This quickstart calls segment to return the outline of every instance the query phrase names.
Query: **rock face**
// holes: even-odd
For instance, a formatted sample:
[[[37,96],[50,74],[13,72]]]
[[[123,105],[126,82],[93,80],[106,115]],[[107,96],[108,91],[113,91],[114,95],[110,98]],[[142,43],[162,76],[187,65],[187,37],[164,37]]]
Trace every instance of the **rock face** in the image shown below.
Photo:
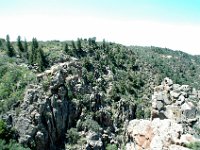
[[[126,150],[140,150],[145,149],[149,150],[178,149],[188,149],[182,146],[186,144],[193,142],[200,141],[199,133],[194,129],[200,127],[199,124],[199,99],[198,92],[187,85],[183,85],[173,84],[172,80],[168,78],[165,78],[161,85],[156,87],[154,93],[152,97],[152,103],[151,120],[134,120],[130,121],[127,127],[127,131],[128,141],[126,145]]]
[[[130,121],[127,129],[127,133],[129,137],[129,141],[125,148],[128,150],[143,150],[141,149],[150,150],[157,150],[170,149],[170,146],[173,144],[182,148],[185,148],[179,145],[189,144],[188,143],[198,140],[191,135],[189,134],[184,134],[183,126],[181,124],[177,124],[174,120],[167,119],[161,120],[159,118],[155,118],[155,119],[151,121],[147,120],[134,120]]]
[[[14,108],[20,111],[9,111],[7,117],[4,118],[10,126],[14,127],[18,131],[19,137],[19,142],[33,149],[41,150],[46,149],[50,150],[65,149],[65,141],[66,131],[72,127],[80,128],[77,134],[81,135],[86,142],[80,146],[78,141],[75,149],[104,150],[107,143],[114,144],[120,148],[124,147],[124,143],[126,143],[126,149],[131,150],[150,149],[148,150],[179,149],[186,149],[182,145],[198,140],[199,136],[195,129],[200,127],[199,116],[199,104],[200,92],[193,89],[187,85],[182,85],[174,84],[169,78],[165,78],[161,85],[156,87],[152,99],[152,105],[151,118],[148,120],[129,120],[136,118],[136,105],[133,100],[128,100],[116,97],[116,101],[110,101],[104,98],[109,96],[113,85],[111,81],[113,77],[111,73],[107,67],[107,76],[105,75],[105,81],[108,85],[105,95],[99,90],[97,86],[92,86],[87,83],[87,78],[82,75],[82,68],[80,63],[76,59],[57,64],[51,67],[51,69],[37,75],[37,84],[28,86],[23,101],[15,104]],[[94,119],[97,124],[103,127],[98,133],[93,131],[90,126],[82,124],[86,122],[88,116]],[[99,78],[98,82],[104,82],[103,78]],[[87,109],[93,113],[86,114]],[[76,98],[80,96],[84,96],[77,100]],[[77,95],[75,97],[69,95]]]
[[[87,136],[86,135],[87,143],[86,150],[101,150],[103,145],[103,142],[101,140],[100,134],[99,136],[97,133],[93,132],[89,132]]]
[[[199,100],[198,95],[196,90],[187,85],[185,85],[173,84],[172,80],[168,78],[165,78],[161,85],[155,88],[155,91],[152,97],[152,113],[151,119],[157,118],[164,119],[169,119],[181,124],[184,124],[184,130],[192,134],[195,134],[193,129],[191,128],[199,125],[200,118],[199,111]]]
[[[74,60],[69,62],[61,63],[54,66],[50,69],[41,74],[38,74],[38,85],[31,85],[27,88],[23,102],[20,105],[20,112],[12,115],[11,123],[14,128],[18,130],[19,136],[19,142],[32,148],[36,148],[37,150],[48,149],[52,150],[57,149],[64,149],[64,144],[65,134],[67,129],[73,122],[72,120],[79,116],[79,110],[71,110],[74,108],[78,108],[78,106],[72,106],[76,104],[74,104],[68,100],[68,87],[66,83],[70,84],[72,83],[77,83],[79,79],[79,76],[75,76],[71,73],[69,73],[72,68],[76,71],[77,75],[81,73],[80,64]]]
[[[18,116],[19,117],[14,118],[14,126],[17,130],[18,128],[19,136],[19,142],[29,146],[31,147],[36,146],[37,149],[44,149],[46,148],[51,149],[55,149],[61,145],[63,145],[62,140],[63,142],[62,138],[66,135],[62,134],[66,131],[66,122],[68,118],[69,113],[68,112],[68,108],[69,104],[66,97],[66,93],[62,96],[58,94],[54,94],[50,96],[46,96],[42,91],[39,86],[35,86],[28,90],[25,96],[24,101],[21,106],[21,111]],[[66,88],[64,86],[59,86],[58,91]]]

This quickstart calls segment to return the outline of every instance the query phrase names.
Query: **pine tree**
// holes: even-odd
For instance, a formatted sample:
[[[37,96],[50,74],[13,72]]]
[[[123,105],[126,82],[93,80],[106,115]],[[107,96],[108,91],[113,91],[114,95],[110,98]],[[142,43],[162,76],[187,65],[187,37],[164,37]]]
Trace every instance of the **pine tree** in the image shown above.
[[[3,46],[3,43],[1,39],[0,40],[0,48],[4,47]]]
[[[40,47],[39,46],[38,42],[36,38],[33,38],[33,44],[36,49]]]
[[[6,37],[6,41],[7,53],[9,57],[11,57],[15,56],[14,48],[13,47],[10,42],[10,38],[8,34]]]
[[[38,50],[37,48],[37,54],[36,63],[38,66],[39,70],[37,71],[41,71],[39,72],[44,71],[45,65],[45,59],[43,51],[40,47]]]
[[[104,38],[103,40],[103,47],[105,50],[106,47],[106,43]]]
[[[89,46],[93,45],[92,44],[92,39],[90,38],[89,37],[88,42]]]
[[[24,50],[26,59],[30,58],[29,57],[28,46],[28,44],[25,38],[24,45]]]
[[[82,48],[81,40],[78,38],[77,43],[78,50],[81,50]]]
[[[84,55],[84,51],[82,49],[82,45],[81,40],[83,40],[78,38],[77,43],[76,56],[78,57],[82,57]]]
[[[28,52],[28,44],[25,38],[24,45],[24,51],[27,52]]]
[[[71,42],[73,50],[77,49],[76,48],[75,42],[73,41]]]
[[[65,53],[68,53],[69,51],[69,47],[67,43],[66,42],[64,49]]]
[[[23,52],[24,52],[24,48],[21,41],[21,37],[19,36],[18,35],[17,41],[17,45],[20,51]]]
[[[36,38],[34,38],[32,39],[31,50],[29,54],[29,63],[32,64],[36,63],[37,55],[37,50],[39,46],[39,45]]]
[[[76,57],[78,55],[76,53],[77,49],[74,41],[71,41],[72,48],[69,52],[69,55]]]
[[[96,41],[96,37],[93,37],[88,39],[88,44],[91,46],[97,46]]]

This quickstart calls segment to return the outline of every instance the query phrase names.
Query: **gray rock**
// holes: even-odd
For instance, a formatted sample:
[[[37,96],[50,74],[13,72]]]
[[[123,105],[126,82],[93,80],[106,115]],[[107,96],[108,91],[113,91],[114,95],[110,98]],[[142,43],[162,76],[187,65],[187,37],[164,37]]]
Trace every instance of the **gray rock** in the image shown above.
[[[51,87],[51,95],[48,91],[46,92],[44,91],[40,83],[37,85],[31,85],[27,88],[24,99],[20,106],[21,111],[20,111],[18,116],[12,116],[13,120],[12,124],[14,128],[16,128],[19,134],[19,142],[27,145],[31,146],[35,145],[37,150],[44,149],[48,149],[52,150],[57,149],[63,149],[64,147],[65,132],[67,127],[72,123],[74,116],[80,114],[79,110],[75,108],[76,114],[72,108],[77,107],[75,102],[74,105],[69,105],[69,101],[67,99],[67,89],[65,85],[66,72],[71,67],[66,67],[67,63],[63,63],[52,67],[51,70],[45,71],[45,73],[39,76],[42,79],[47,76],[52,76]],[[69,109],[70,106],[74,106],[73,107]]]
[[[170,96],[173,98],[178,99],[181,94],[182,93],[178,93],[174,91],[170,91]]]
[[[172,86],[173,85],[173,81],[169,78],[168,77],[164,78],[164,79],[162,83],[162,85],[168,86]]]
[[[62,71],[60,70],[61,71],[57,72],[53,79],[51,83],[51,89],[54,90],[58,88],[60,86],[65,83],[65,79],[64,79]]]
[[[162,101],[157,101],[156,106],[157,109],[160,110],[162,109],[164,105]]]
[[[86,149],[100,150],[104,148],[101,147],[103,146],[103,141],[102,143],[100,135],[92,131],[89,131],[86,137],[87,141],[87,144]]]
[[[186,122],[199,118],[199,115],[198,110],[194,105],[192,102],[188,102],[184,103],[181,107],[182,114],[184,119],[185,119]]]
[[[194,89],[187,85],[184,85],[172,84],[172,88],[167,88],[169,87],[168,83],[173,83],[170,79],[166,79],[160,84],[163,84],[156,87],[154,93],[152,97],[152,102],[151,119],[159,118],[162,119],[170,119],[175,121],[178,123],[184,123],[183,127],[186,133],[189,133],[197,135],[197,133],[192,126],[196,126],[198,123],[199,118],[200,110],[197,103],[199,101],[198,96],[198,92]]]
[[[173,90],[174,91],[179,93],[181,91],[180,87],[182,87],[178,84],[173,84],[173,88],[172,86]]]
[[[186,92],[187,92],[191,91],[191,87],[188,85],[183,85],[180,87],[181,91]]]
[[[157,118],[151,121],[147,120],[133,120],[129,122],[127,129],[127,135],[129,138],[128,142],[126,146],[127,150],[129,148],[133,149],[137,148],[138,149],[159,149],[159,150],[172,148],[172,147],[176,146],[181,148],[180,144],[181,145],[187,144],[189,142],[199,141],[193,136],[190,137],[192,138],[184,138],[183,131],[183,125],[179,124],[172,120],[168,119],[161,120]]]

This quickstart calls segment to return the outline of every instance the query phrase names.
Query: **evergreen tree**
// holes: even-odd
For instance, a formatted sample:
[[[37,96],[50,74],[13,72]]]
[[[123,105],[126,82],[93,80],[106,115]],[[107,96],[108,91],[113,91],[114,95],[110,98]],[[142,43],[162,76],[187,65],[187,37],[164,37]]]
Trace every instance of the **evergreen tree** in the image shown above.
[[[91,46],[97,46],[96,41],[96,37],[93,37],[88,39],[88,44]]]
[[[78,38],[77,43],[78,50],[81,50],[82,48],[81,39]]]
[[[106,47],[106,43],[104,38],[103,40],[103,47],[105,50]]]
[[[69,53],[70,55],[76,57],[77,56],[76,51],[77,51],[76,46],[74,41],[71,42],[72,48],[72,49]]]
[[[9,57],[11,57],[15,56],[14,48],[13,47],[10,42],[10,38],[8,34],[6,37],[6,41],[7,53]]]
[[[39,70],[37,71],[41,71],[39,72],[44,71],[45,65],[45,59],[43,50],[40,48],[38,49],[37,50],[37,54],[36,63],[38,66]]]
[[[66,42],[64,49],[65,53],[68,53],[69,51],[69,47],[67,43]]]
[[[24,52],[24,48],[21,41],[21,37],[19,36],[18,35],[17,41],[17,45],[20,51],[23,52]]]
[[[77,42],[77,46],[78,48],[76,50],[76,56],[79,57],[83,57],[84,55],[84,51],[82,49],[82,45],[81,40],[83,40],[78,38]]]
[[[28,44],[25,38],[24,45],[24,51],[27,52],[28,52]]]
[[[1,39],[0,40],[0,48],[4,47],[3,46],[3,43]]]
[[[29,54],[29,63],[32,64],[36,63],[37,55],[37,50],[39,46],[39,45],[36,38],[34,38],[32,39],[31,50]]]
[[[24,48],[25,56],[28,60],[29,56],[28,49],[28,44],[25,38],[24,44]]]
[[[77,49],[76,48],[75,42],[73,41],[71,42],[73,50]]]
[[[92,44],[92,39],[90,38],[89,37],[88,42],[89,46],[93,45]]]

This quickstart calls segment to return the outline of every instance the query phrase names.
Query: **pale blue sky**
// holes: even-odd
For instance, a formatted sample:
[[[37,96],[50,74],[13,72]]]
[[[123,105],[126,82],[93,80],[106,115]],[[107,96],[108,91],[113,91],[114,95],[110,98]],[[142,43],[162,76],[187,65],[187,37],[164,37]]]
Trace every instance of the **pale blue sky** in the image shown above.
[[[200,40],[198,39],[200,34],[200,0],[122,0],[0,0],[0,37],[5,38],[6,33],[10,35],[11,40],[15,40],[18,34],[30,40],[34,36],[38,38],[38,40],[51,40],[55,39],[64,40],[76,39],[78,37],[86,37],[95,36],[100,40],[105,38],[109,41],[118,42],[127,45],[141,45],[148,46],[152,45],[157,46],[166,47],[174,49],[181,50],[194,54],[200,54]]]
[[[200,21],[200,0],[0,0],[0,15],[21,15],[25,13],[30,14],[48,14],[59,15],[63,14],[72,13],[86,15],[91,15],[103,17],[117,18],[122,19],[120,18],[135,19],[153,19],[163,21],[174,21],[178,22],[178,21],[190,23],[190,22],[199,23]]]

